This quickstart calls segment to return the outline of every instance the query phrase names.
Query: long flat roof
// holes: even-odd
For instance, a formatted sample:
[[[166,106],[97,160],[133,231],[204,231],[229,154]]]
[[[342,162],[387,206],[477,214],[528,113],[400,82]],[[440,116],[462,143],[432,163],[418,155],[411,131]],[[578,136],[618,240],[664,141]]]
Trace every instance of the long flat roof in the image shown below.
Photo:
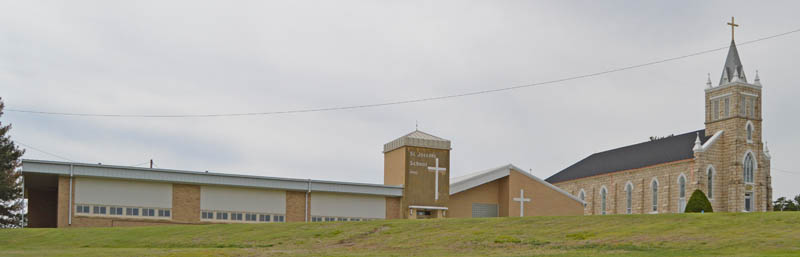
[[[324,192],[360,194],[388,196],[402,196],[403,186],[396,186],[377,184],[360,183],[272,177],[232,174],[192,171],[124,166],[38,160],[22,159],[22,173],[53,174],[51,175],[70,176],[70,169],[75,176],[154,181],[190,184],[230,186],[301,191]]]

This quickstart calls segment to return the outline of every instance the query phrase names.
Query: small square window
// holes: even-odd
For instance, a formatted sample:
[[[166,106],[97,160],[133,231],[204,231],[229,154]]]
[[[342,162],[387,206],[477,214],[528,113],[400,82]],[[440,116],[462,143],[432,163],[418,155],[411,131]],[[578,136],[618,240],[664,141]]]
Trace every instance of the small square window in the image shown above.
[[[262,222],[270,222],[271,218],[271,216],[270,215],[266,215],[262,214],[260,215],[259,216],[259,221]]]
[[[110,207],[110,215],[123,215],[123,208],[119,207]]]
[[[241,217],[243,217],[242,213],[231,213],[231,220],[237,220],[241,221],[243,218]]]
[[[170,212],[172,211],[164,209],[159,209],[158,212],[158,216],[161,217],[170,217],[171,213]]]
[[[104,206],[94,206],[93,209],[93,213],[96,214],[100,214],[105,215],[106,213],[106,207]]]
[[[216,215],[216,219],[219,220],[228,220],[228,213],[226,212],[217,212]]]
[[[213,219],[213,212],[202,212],[202,219]]]
[[[245,220],[248,221],[257,221],[258,216],[257,214],[253,214],[249,213],[245,215]]]
[[[85,205],[77,205],[76,212],[79,213],[84,213],[88,214],[89,212],[89,206]]]
[[[275,215],[275,222],[284,222],[284,216],[282,215]]]

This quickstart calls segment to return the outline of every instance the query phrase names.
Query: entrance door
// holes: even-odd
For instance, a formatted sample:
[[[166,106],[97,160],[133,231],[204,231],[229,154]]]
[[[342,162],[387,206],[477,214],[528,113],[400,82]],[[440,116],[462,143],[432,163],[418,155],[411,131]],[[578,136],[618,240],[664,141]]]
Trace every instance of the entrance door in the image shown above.
[[[752,197],[753,193],[751,192],[746,192],[745,195],[744,210],[748,212],[750,212],[754,209],[752,208],[753,202]]]

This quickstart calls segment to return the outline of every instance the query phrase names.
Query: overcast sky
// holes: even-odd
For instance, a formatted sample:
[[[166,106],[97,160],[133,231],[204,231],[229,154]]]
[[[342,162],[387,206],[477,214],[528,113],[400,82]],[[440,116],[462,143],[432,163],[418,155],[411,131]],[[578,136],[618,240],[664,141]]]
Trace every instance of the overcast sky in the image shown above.
[[[738,43],[800,28],[797,12],[800,1],[703,1],[551,1],[302,1],[204,2],[196,1],[51,1],[3,1],[0,5],[0,94],[9,109],[91,113],[143,114],[200,114],[257,112],[367,104],[446,95],[535,83],[668,58],[725,46],[730,42],[729,18],[736,15]],[[647,141],[648,137],[684,133],[704,128],[704,90],[707,73],[718,82],[727,50],[632,70],[538,87],[439,101],[356,110],[267,116],[208,118],[99,118],[51,116],[6,112],[1,122],[13,124],[12,140],[79,162],[131,165],[154,159],[159,168],[373,183],[383,183],[383,144],[414,130],[416,120],[420,130],[452,140],[451,177],[512,163],[543,179],[595,152]],[[800,54],[800,33],[738,47],[749,80],[759,70],[763,85],[764,138],[772,153],[774,197],[799,194],[800,168],[797,59]],[[24,158],[54,160],[61,159],[28,148]]]

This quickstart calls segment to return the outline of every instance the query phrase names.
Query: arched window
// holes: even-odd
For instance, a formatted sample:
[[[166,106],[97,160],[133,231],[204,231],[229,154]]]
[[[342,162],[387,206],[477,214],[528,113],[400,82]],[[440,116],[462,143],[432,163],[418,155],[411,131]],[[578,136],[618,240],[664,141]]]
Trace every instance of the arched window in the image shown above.
[[[685,177],[682,173],[679,177],[678,181],[679,187],[679,212],[683,212],[686,206],[686,179]]]
[[[600,195],[601,193],[601,214],[604,215],[606,214],[607,198],[607,191],[605,187],[604,186],[601,190]]]
[[[707,170],[707,195],[709,200],[713,200],[714,193],[713,189],[714,184],[713,183],[714,174],[714,170],[713,166],[709,166]]]
[[[747,125],[746,126],[746,136],[748,143],[751,143],[753,139],[753,131],[754,129],[752,123],[748,121]]]
[[[658,212],[658,181],[654,178],[651,183],[652,199],[652,212]]]
[[[584,202],[583,205],[585,207],[586,207],[585,198],[585,192],[582,188],[579,193],[579,199]]]
[[[752,183],[754,182],[753,175],[755,164],[752,153],[747,153],[745,156],[743,166],[743,178],[745,183]]]
[[[627,214],[631,214],[632,212],[632,196],[633,186],[629,181],[625,188],[626,194],[626,212]]]

